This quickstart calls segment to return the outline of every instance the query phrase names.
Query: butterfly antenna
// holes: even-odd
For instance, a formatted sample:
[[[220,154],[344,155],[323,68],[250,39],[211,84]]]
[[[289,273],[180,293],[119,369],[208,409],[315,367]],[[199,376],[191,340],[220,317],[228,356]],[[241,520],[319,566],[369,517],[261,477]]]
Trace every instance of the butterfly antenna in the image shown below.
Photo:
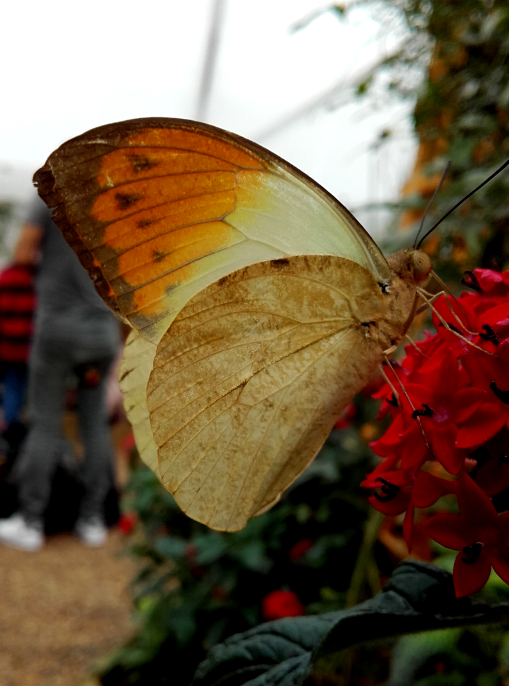
[[[418,249],[424,240],[456,209],[464,202],[484,186],[488,183],[496,176],[504,170],[509,164],[509,158],[493,173],[484,181],[480,184],[468,194],[465,196],[446,213],[420,240],[416,247]]]
[[[444,169],[440,180],[434,192],[427,205],[421,221],[419,229],[415,238],[413,248],[415,249],[421,243],[417,244],[420,234],[423,228],[424,223],[427,216],[430,208],[437,194],[440,189],[449,170],[451,165],[451,161],[448,161]]]

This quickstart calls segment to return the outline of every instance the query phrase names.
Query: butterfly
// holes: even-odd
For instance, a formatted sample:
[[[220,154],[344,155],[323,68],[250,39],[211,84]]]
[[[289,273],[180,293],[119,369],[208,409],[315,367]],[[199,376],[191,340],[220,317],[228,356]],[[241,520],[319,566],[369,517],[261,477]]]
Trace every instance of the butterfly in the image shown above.
[[[33,177],[39,193],[53,211],[54,220],[92,278],[99,294],[119,318],[134,328],[126,342],[119,378],[139,453],[188,516],[222,532],[242,529],[249,519],[268,510],[314,459],[343,409],[367,383],[388,350],[393,350],[407,331],[415,313],[417,289],[427,283],[432,269],[428,256],[418,249],[404,250],[385,258],[375,242],[344,206],[309,177],[261,146],[215,127],[181,119],[150,118],[120,122],[96,128],[61,145]]]

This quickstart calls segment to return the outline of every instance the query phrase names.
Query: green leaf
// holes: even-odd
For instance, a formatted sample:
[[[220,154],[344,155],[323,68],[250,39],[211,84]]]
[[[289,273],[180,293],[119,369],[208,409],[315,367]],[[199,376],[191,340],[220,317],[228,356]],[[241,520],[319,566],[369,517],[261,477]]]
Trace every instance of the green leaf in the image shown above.
[[[334,684],[343,658],[343,650],[362,643],[404,634],[476,624],[507,621],[509,617],[509,603],[489,605],[455,597],[451,574],[433,565],[416,561],[406,561],[395,571],[382,592],[363,604],[337,612],[303,618],[287,618],[262,625],[247,632],[235,635],[213,649],[207,658],[199,667],[195,677],[196,684],[217,685],[288,685],[317,684]]]
[[[201,663],[195,675],[195,685],[241,685],[245,684],[268,685],[300,685],[309,672],[309,662],[313,648],[326,634],[336,620],[336,612],[317,616],[293,618],[286,618],[261,625],[246,632],[234,635],[225,642],[213,648],[206,660]]]

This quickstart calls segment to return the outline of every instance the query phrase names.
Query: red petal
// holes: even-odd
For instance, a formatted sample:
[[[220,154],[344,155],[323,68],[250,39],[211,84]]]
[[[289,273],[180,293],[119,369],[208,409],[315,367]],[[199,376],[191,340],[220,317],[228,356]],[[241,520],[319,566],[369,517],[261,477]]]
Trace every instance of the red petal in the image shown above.
[[[497,527],[498,516],[496,510],[487,494],[471,479],[467,473],[463,473],[458,479],[457,492],[457,498],[461,518],[464,522],[469,524],[469,528],[487,526],[491,527],[493,526]]]
[[[476,483],[481,487],[484,492],[490,496],[493,496],[499,493],[509,486],[509,465],[504,464],[493,458],[483,465],[478,471],[475,478]]]
[[[498,528],[503,538],[506,545],[509,545],[509,510],[498,517]]]
[[[456,557],[453,570],[453,579],[456,595],[458,597],[468,596],[477,592],[484,587],[489,578],[491,571],[491,560],[484,546],[479,557],[475,563],[465,563],[463,559],[465,556],[461,550]]]
[[[506,584],[509,584],[509,549],[505,546],[499,548],[497,551],[492,553],[492,558],[491,563],[496,572]]]
[[[435,424],[430,437],[428,438],[431,442],[433,452],[437,459],[450,474],[456,475],[460,473],[464,465],[465,452],[455,447],[455,442],[458,431],[455,425],[451,421],[441,425]]]
[[[395,516],[404,512],[407,508],[410,502],[411,495],[411,491],[400,491],[395,498],[389,501],[380,501],[374,496],[369,497],[368,501],[375,509],[387,516]]]
[[[500,412],[500,405],[486,402],[481,405],[474,415],[470,418],[465,426],[460,428],[456,440],[456,447],[461,448],[467,448],[479,445],[483,443],[495,435],[505,424],[507,419],[506,415]]]
[[[423,529],[430,538],[447,548],[459,550],[467,546],[471,543],[469,530],[464,521],[459,515],[453,514],[436,514],[422,524]]]
[[[457,389],[458,375],[458,363],[456,359],[449,348],[444,348],[441,354],[441,360],[440,367],[434,373],[430,374],[427,383],[429,387],[433,389],[434,399],[434,403],[441,403],[445,405],[449,405],[450,401]]]
[[[420,467],[429,455],[429,450],[426,444],[421,430],[419,425],[415,422],[407,431],[403,437],[403,448],[401,456],[401,464],[403,469],[414,469]]]
[[[421,508],[425,508],[431,506],[443,495],[455,493],[457,488],[457,482],[436,477],[425,471],[420,471],[414,486],[412,500],[416,507]]]
[[[400,394],[400,400],[404,413],[406,413],[407,417],[411,417],[414,411],[423,407],[423,404],[433,405],[434,398],[432,389],[427,386],[420,384],[409,383],[405,387],[407,394]]]
[[[475,276],[484,292],[489,292],[504,282],[503,274],[490,269],[477,268],[473,270]]]
[[[370,443],[370,448],[378,455],[384,457],[392,456],[400,447],[402,442],[402,435],[405,430],[403,418],[401,414],[395,418],[390,426],[383,436],[376,441]]]
[[[478,321],[478,329],[480,330],[483,324],[487,324],[492,327],[498,323],[505,319],[509,316],[509,303],[505,302],[481,314]]]
[[[377,477],[386,473],[392,471],[399,459],[398,455],[387,458],[370,473],[366,476],[365,480],[360,485],[365,488],[372,488],[377,485],[375,485],[375,481]]]
[[[485,399],[486,395],[486,391],[473,387],[462,389],[455,393],[453,401],[453,421],[456,423],[460,423],[466,420],[478,409]]]

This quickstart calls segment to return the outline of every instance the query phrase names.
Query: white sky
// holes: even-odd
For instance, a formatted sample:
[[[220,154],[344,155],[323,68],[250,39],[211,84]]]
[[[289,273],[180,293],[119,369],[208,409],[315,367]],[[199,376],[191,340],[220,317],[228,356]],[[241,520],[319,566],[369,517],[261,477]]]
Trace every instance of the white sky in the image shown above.
[[[214,0],[44,0],[5,0],[0,3],[1,40],[0,45],[0,197],[5,195],[11,173],[22,168],[25,181],[58,144],[97,125],[143,116],[196,118],[199,86]],[[227,0],[207,121],[261,143],[305,171],[352,209],[362,203],[396,196],[413,162],[414,146],[405,106],[379,108],[375,112],[365,105],[355,104],[332,111],[318,110],[271,136],[261,137],[264,131],[335,84],[349,81],[394,41],[361,11],[356,11],[348,22],[340,22],[330,14],[322,15],[301,32],[289,33],[289,27],[313,10],[328,4],[328,0]],[[395,141],[379,155],[368,150],[385,127],[397,129]],[[376,233],[377,217],[358,216]]]

